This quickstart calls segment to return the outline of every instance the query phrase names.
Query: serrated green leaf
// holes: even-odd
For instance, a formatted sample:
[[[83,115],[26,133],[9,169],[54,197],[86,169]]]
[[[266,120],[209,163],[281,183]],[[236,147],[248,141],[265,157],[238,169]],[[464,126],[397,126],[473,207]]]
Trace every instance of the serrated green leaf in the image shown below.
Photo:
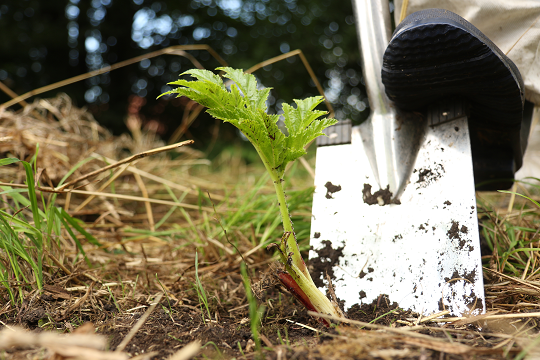
[[[305,154],[304,147],[318,136],[323,135],[322,130],[337,122],[332,119],[317,120],[327,113],[315,109],[323,100],[322,96],[313,97],[302,100],[295,100],[296,108],[284,103],[283,108],[284,112],[283,116],[289,135],[287,136],[276,126],[280,116],[267,114],[266,102],[271,88],[258,89],[257,81],[254,75],[244,73],[243,70],[226,67],[216,68],[224,72],[223,76],[234,82],[230,87],[230,91],[226,89],[222,79],[211,71],[195,69],[184,72],[182,76],[188,74],[198,80],[191,81],[182,79],[168,84],[180,86],[164,94],[175,94],[179,96],[185,96],[208,108],[207,113],[216,118],[232,124],[242,131],[257,150],[263,161],[270,171],[276,171],[281,177],[287,163],[295,160]]]
[[[321,103],[324,99],[320,96],[312,97],[302,100],[294,100],[297,106],[296,109],[287,104],[283,104],[284,116],[284,121],[289,133],[293,135],[306,128],[316,119],[327,114],[323,111],[314,110],[317,105]]]
[[[263,118],[268,138],[268,142],[270,147],[268,150],[272,157],[272,161],[271,168],[278,170],[284,170],[282,165],[285,158],[288,149],[284,146],[286,137],[276,124],[279,119],[279,115],[269,115],[260,110],[262,119]]]
[[[240,69],[235,69],[228,67],[221,67],[217,69],[225,72],[224,78],[225,77],[235,82],[235,83],[244,95],[244,98],[247,99],[247,103],[250,107],[252,111],[256,111],[258,109],[266,110],[266,102],[270,89],[258,90],[256,78],[251,74],[246,74]]]
[[[224,89],[225,89],[223,82],[220,76],[219,76],[208,70],[202,69],[190,69],[181,74],[181,76],[187,74],[192,76],[196,78],[201,81],[204,81],[212,83],[218,85]]]
[[[322,102],[324,98],[320,97],[312,97],[302,100],[294,100],[297,106],[294,108],[287,104],[283,104],[284,116],[284,121],[290,136],[287,137],[286,146],[289,150],[285,159],[286,163],[293,161],[306,154],[304,147],[319,136],[324,135],[323,130],[328,127],[337,123],[337,120],[324,118],[319,120],[317,119],[327,113],[323,111],[314,110],[316,106]]]

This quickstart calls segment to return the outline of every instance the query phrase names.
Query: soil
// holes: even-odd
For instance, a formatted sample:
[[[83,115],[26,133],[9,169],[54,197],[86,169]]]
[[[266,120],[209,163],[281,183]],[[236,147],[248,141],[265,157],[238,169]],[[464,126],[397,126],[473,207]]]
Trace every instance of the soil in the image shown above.
[[[370,322],[382,325],[390,325],[397,320],[405,320],[405,318],[413,316],[412,312],[401,310],[396,302],[390,302],[389,297],[386,295],[382,294],[370,304],[361,304],[363,305],[356,304],[350,307],[347,312],[347,317],[350,319],[365,322]],[[376,322],[372,322],[372,320],[379,318]],[[391,312],[392,310],[396,311]]]
[[[416,183],[418,184],[417,189],[424,188],[430,184],[436,181],[444,175],[445,171],[444,166],[441,164],[434,163],[431,167],[416,169],[413,170],[413,173],[418,173],[418,179]]]
[[[323,240],[322,243],[324,247],[318,250],[314,250],[312,246],[311,249],[317,253],[318,257],[311,258],[309,261],[309,267],[312,278],[316,286],[320,288],[325,286],[324,282],[327,273],[333,281],[335,279],[333,267],[339,265],[340,259],[343,255],[344,246],[334,249],[332,246],[332,242],[328,240]]]
[[[412,351],[410,356],[392,358],[431,359],[461,359],[455,356],[420,346],[403,343],[398,339],[387,338],[391,335],[364,328],[361,333],[347,325],[342,325],[336,329],[327,327],[313,317],[278,283],[267,279],[268,272],[257,272],[258,278],[265,284],[256,303],[265,307],[260,330],[264,338],[260,355],[255,351],[242,277],[238,275],[239,269],[226,263],[221,271],[216,271],[207,276],[201,275],[207,294],[211,318],[193,290],[194,276],[185,274],[174,286],[174,281],[163,281],[170,290],[147,319],[124,350],[131,356],[151,353],[151,360],[166,359],[190,342],[197,340],[204,346],[195,359],[296,359],[300,360],[329,359],[369,359],[368,352],[389,349],[396,351]],[[84,323],[90,322],[97,331],[109,339],[109,350],[114,351],[142,316],[158,290],[155,286],[147,287],[145,276],[141,273],[140,286],[143,293],[132,296],[129,291],[123,298],[121,288],[114,289],[115,298],[96,291],[89,292],[87,301],[78,308],[72,308],[74,302],[55,295],[59,292],[50,287],[41,295],[29,294],[21,310],[5,311],[0,315],[0,320],[8,325],[18,325],[35,332],[50,330],[68,333]],[[419,315],[401,309],[384,294],[370,304],[355,304],[345,313],[349,319],[391,327],[401,327]],[[334,250],[330,241],[325,241],[325,246],[318,254],[329,261],[326,265],[339,263],[341,248]],[[19,359],[28,358],[28,351],[13,349],[5,353],[7,358]],[[470,343],[483,347],[491,346],[478,335],[471,336]],[[431,331],[426,328],[422,333],[445,340],[444,332]],[[484,357],[478,354],[477,359],[504,359],[502,348],[500,352]],[[360,292],[359,299],[366,295]]]
[[[359,275],[359,278],[362,279],[367,275],[370,273],[374,272],[374,269],[370,267],[368,267],[368,273],[367,273],[362,270]],[[372,281],[372,277],[371,279],[367,279],[371,281]]]
[[[342,190],[341,186],[339,185],[335,185],[328,181],[325,185],[326,189],[327,187],[327,192],[325,196],[328,199],[333,199],[332,193],[333,194]]]
[[[212,343],[217,346],[222,356],[229,358],[241,356],[239,345],[246,354],[254,351],[250,348],[253,338],[250,326],[248,307],[242,306],[238,309],[237,303],[219,303],[217,298],[209,297],[211,320],[207,315],[205,307],[199,307],[199,300],[193,293],[177,301],[165,296],[163,298],[124,350],[132,356],[157,351],[153,359],[165,359],[190,342],[197,340],[203,345],[208,344],[199,355],[214,358],[219,355]],[[128,310],[147,303],[143,301],[121,301],[121,313],[112,299],[108,301],[97,296],[89,295],[99,308],[92,309],[90,304],[70,312],[63,321],[67,301],[55,299],[47,293],[35,298],[25,311],[0,314],[0,319],[9,325],[18,325],[34,331],[42,331],[49,328],[67,332],[73,329],[72,323],[81,324],[87,322],[93,323],[98,333],[108,337],[111,351],[117,347],[146,311],[144,307],[135,311]],[[315,333],[307,328],[295,325],[286,320],[293,320],[315,329],[326,330],[326,326],[308,314],[284,288],[277,284],[273,284],[265,289],[258,303],[266,305],[261,332],[272,344],[278,344],[286,338],[290,342],[313,341]],[[241,294],[243,290],[242,277],[228,277]]]
[[[445,281],[448,283],[451,283],[453,279],[464,279],[472,284],[475,282],[476,274],[476,270],[471,271],[466,273],[460,273],[455,269],[451,277],[445,277]],[[473,290],[470,295],[466,297],[464,294],[464,299],[466,303],[468,303],[471,308],[482,309],[483,307],[483,300],[477,297]],[[441,311],[445,309],[441,302],[438,307]]]
[[[393,194],[389,189],[389,184],[385,189],[381,189],[372,194],[371,191],[373,187],[369,184],[364,184],[363,191],[362,189],[364,203],[371,205],[382,205],[380,206],[391,204],[401,204],[399,200],[393,199],[392,200]]]
[[[452,224],[451,228],[447,231],[447,235],[450,239],[459,241],[458,242],[458,249],[463,250],[464,246],[465,246],[466,242],[465,240],[461,238],[461,234],[466,234],[468,233],[468,229],[465,225],[461,225],[461,229],[458,222],[454,220],[452,220]]]

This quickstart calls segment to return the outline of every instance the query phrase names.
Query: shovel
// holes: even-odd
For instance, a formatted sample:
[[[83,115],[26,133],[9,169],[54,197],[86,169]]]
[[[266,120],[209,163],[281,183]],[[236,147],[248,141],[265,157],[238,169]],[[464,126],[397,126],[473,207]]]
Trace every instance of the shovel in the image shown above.
[[[426,114],[399,112],[387,98],[381,79],[382,56],[391,36],[390,14],[387,0],[354,0],[356,17],[363,59],[363,72],[371,109],[370,118],[359,126],[352,126],[350,121],[344,121],[327,130],[328,137],[318,142],[311,231],[310,269],[317,287],[329,286],[327,274],[331,279],[337,297],[347,309],[356,304],[371,304],[383,295],[401,308],[428,315],[447,310],[454,316],[473,315],[485,312],[485,305],[472,158],[467,117],[462,103],[454,99],[446,99],[432,105]]]

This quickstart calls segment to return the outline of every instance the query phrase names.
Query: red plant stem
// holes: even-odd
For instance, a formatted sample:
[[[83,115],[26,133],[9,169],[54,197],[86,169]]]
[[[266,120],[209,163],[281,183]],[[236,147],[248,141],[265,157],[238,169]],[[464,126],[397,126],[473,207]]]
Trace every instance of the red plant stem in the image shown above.
[[[303,304],[308,310],[313,311],[319,313],[319,311],[314,307],[309,299],[305,293],[297,284],[293,278],[286,272],[278,269],[276,274],[278,278],[281,282],[293,296]],[[325,324],[328,328],[329,324],[329,321],[325,321],[318,317],[318,321]]]
[[[294,295],[307,309],[311,311],[318,312],[313,305],[305,293],[297,284],[293,278],[286,272],[281,270],[277,270],[277,276],[281,282],[287,289],[290,293]]]

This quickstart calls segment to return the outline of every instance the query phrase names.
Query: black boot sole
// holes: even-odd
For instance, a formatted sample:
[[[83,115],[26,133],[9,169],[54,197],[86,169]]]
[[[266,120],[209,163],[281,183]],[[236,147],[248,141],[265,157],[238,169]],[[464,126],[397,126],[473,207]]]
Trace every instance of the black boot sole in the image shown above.
[[[512,173],[521,166],[522,156],[519,134],[522,122],[524,101],[524,87],[522,78],[516,66],[504,53],[473,25],[455,13],[442,9],[428,9],[411,14],[397,27],[383,57],[382,79],[387,96],[400,108],[406,110],[420,110],[436,100],[457,96],[466,100],[470,105],[469,122],[471,129],[471,138],[476,138],[474,146],[484,152],[490,148],[496,149],[500,152],[509,152],[515,163]]]

